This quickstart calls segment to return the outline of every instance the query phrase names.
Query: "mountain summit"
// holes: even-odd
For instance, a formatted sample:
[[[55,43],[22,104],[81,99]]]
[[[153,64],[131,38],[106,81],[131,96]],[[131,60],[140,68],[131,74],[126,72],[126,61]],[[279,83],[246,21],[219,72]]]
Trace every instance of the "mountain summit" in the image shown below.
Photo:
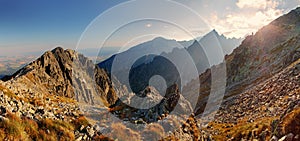
[[[104,102],[108,105],[112,105],[117,99],[115,95],[110,82],[107,74],[102,70],[93,64],[93,62],[82,55],[74,51],[69,49],[65,50],[61,47],[57,47],[51,51],[47,51],[39,58],[18,71],[14,74],[8,78],[6,78],[7,82],[5,83],[10,83],[13,85],[11,87],[15,89],[16,93],[21,93],[27,89],[30,88],[36,91],[36,93],[45,93],[72,98],[75,98],[78,102],[82,102],[92,104],[101,99],[94,99],[101,97]],[[96,87],[90,88],[92,87],[85,83],[87,81],[93,84],[97,84]],[[99,91],[91,91],[96,89]],[[89,89],[90,91],[86,91]],[[23,85],[25,86],[18,86]]]

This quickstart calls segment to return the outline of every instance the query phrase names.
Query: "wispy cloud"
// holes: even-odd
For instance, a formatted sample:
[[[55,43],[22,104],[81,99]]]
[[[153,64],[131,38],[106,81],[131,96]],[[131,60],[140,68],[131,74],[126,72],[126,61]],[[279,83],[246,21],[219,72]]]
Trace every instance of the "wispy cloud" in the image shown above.
[[[224,17],[219,17],[218,14],[214,13],[210,16],[209,20],[211,25],[222,33],[229,37],[242,37],[255,31],[278,17],[283,14],[284,10],[279,8],[280,2],[273,0],[240,0],[236,2],[236,6],[240,9],[235,10],[239,12],[230,12]]]
[[[274,7],[275,5],[275,8],[278,4],[278,2],[271,0],[237,0],[239,1],[235,4],[240,8],[249,8],[264,9],[268,7]]]

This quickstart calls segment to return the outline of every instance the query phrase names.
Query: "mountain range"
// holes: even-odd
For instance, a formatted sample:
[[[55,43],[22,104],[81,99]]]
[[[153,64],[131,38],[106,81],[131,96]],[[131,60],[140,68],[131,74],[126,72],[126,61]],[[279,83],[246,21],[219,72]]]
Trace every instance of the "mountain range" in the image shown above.
[[[144,140],[150,134],[162,140],[299,140],[300,132],[300,59],[300,8],[297,8],[273,21],[254,34],[247,36],[237,48],[232,45],[238,45],[237,40],[232,42],[220,35],[214,30],[186,47],[174,40],[168,40],[160,38],[138,45],[122,53],[117,54],[99,64],[94,64],[91,60],[72,50],[65,50],[59,47],[45,53],[37,59],[10,76],[4,77],[0,83],[0,140],[36,140],[40,139],[49,140],[109,140],[113,139],[128,140]],[[212,72],[219,69],[226,65],[226,93],[219,108],[206,106],[209,96],[214,89],[210,87],[213,82]],[[151,78],[157,74],[166,80],[166,87],[154,87],[148,84]],[[210,108],[214,119],[206,121],[210,114],[203,114],[204,110]],[[153,107],[142,109],[135,108],[134,105],[143,107],[153,103],[159,103]],[[164,135],[165,127],[172,126],[176,128],[169,133]],[[196,109],[192,107],[191,102],[186,99],[197,99]],[[172,119],[162,127],[157,121]],[[148,99],[139,103],[134,102],[140,97],[145,97]],[[182,95],[182,92],[195,93],[195,89],[199,95]],[[128,122],[138,125],[134,128],[128,128]],[[181,74],[182,70],[190,68],[196,69],[185,72],[187,74]],[[111,118],[107,118],[110,113],[123,122]],[[129,76],[130,85],[126,84],[126,76]],[[221,56],[214,56],[212,52],[216,52]],[[196,88],[200,82],[200,91]],[[185,118],[185,113],[192,113]],[[216,82],[222,81],[218,76]],[[195,75],[199,80],[191,78]],[[189,60],[183,55],[189,55]],[[173,111],[178,114],[170,115]],[[219,47],[216,51],[214,47]],[[191,67],[188,63],[192,63]]]
[[[210,32],[202,37],[196,38],[195,40],[185,41],[181,41],[171,40],[160,37],[158,37],[152,40],[138,45],[118,54],[116,54],[98,64],[100,68],[107,70],[107,72],[111,72],[111,68],[114,62],[117,65],[123,65],[118,67],[122,70],[128,69],[135,63],[135,67],[143,63],[148,63],[152,61],[154,56],[172,52],[175,49],[180,49],[193,50],[194,42],[197,41],[203,47],[204,51],[209,52],[206,54],[210,54],[213,56],[207,56],[214,59],[210,61],[210,66],[218,64],[222,62],[225,55],[231,53],[233,49],[237,47],[241,43],[242,39],[232,38],[228,38],[223,35],[219,35],[215,29]],[[215,52],[221,55],[216,57]],[[190,55],[194,58],[198,55],[194,55]],[[144,56],[148,56],[143,58],[145,60],[140,60]],[[188,52],[191,54],[194,52],[190,51]],[[134,62],[138,60],[139,58],[139,62]],[[127,60],[125,62],[121,60]],[[114,70],[117,71],[119,70]]]

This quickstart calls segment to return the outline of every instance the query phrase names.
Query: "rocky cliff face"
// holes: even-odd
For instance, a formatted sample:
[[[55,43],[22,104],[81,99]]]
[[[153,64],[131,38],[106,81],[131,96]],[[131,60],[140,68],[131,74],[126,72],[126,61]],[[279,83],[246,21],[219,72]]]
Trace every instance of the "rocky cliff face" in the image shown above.
[[[225,98],[241,93],[245,90],[267,79],[276,74],[300,58],[300,19],[300,8],[297,8],[289,13],[275,20],[268,25],[259,30],[256,34],[248,36],[242,43],[239,47],[234,50],[232,54],[226,56],[225,58],[227,73],[227,88]],[[200,110],[196,113],[201,113],[205,104],[207,98],[206,96],[210,93],[211,73],[211,69],[208,69],[207,71],[199,76],[203,88],[199,93],[204,97],[200,97],[198,109]],[[192,82],[187,87],[192,87]]]
[[[226,57],[227,68],[228,78],[228,86],[245,81],[251,82],[256,79],[263,77],[268,77],[278,72],[292,63],[297,60],[300,56],[300,44],[299,40],[300,26],[300,8],[297,8],[289,13],[277,19],[261,29],[255,34],[247,37],[238,48],[234,50],[234,52]]]
[[[251,140],[256,139],[265,140],[269,140],[274,136],[280,138],[293,132],[293,137],[297,135],[299,136],[299,131],[296,127],[299,123],[296,115],[289,115],[289,113],[297,113],[300,105],[300,60],[298,60],[280,72],[268,79],[246,90],[240,94],[229,98],[225,100],[216,115],[214,121],[209,124],[208,128],[204,128],[217,138],[227,136],[227,139],[236,140]],[[288,120],[289,124],[288,124],[281,120]],[[290,125],[293,121],[295,125]],[[227,127],[223,129],[222,125]],[[296,130],[294,132],[291,128]]]
[[[27,91],[27,89],[31,89],[37,93],[44,93],[71,98],[75,98],[79,102],[90,104],[98,104],[103,103],[107,106],[113,105],[117,99],[115,92],[112,88],[111,83],[109,80],[109,76],[102,70],[95,66],[92,61],[81,55],[72,50],[65,50],[59,47],[51,51],[48,51],[35,61],[26,66],[14,74],[9,78],[5,78],[7,79],[6,83],[11,85],[10,86],[14,92],[22,94],[23,91]]]

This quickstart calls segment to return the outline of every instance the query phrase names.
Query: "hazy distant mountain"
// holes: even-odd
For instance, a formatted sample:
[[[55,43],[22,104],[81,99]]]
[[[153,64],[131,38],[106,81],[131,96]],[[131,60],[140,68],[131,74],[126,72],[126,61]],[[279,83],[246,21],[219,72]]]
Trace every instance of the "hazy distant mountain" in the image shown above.
[[[194,39],[186,41],[178,41],[178,44],[179,42],[182,46],[187,47],[191,46],[194,42],[195,41],[199,41],[202,37],[203,36],[198,36],[200,37],[197,37]]]
[[[236,48],[242,43],[243,39],[244,38],[228,38],[222,34],[222,36],[221,34],[218,38],[224,52],[224,54],[231,54],[234,49]]]
[[[210,62],[211,66],[216,65],[224,61],[224,57],[226,54],[230,54],[233,50],[234,49],[240,45],[242,41],[242,39],[232,38],[228,38],[223,35],[221,35],[215,30],[213,30],[207,34],[200,39],[199,42],[205,51],[206,54]]]
[[[194,42],[196,40],[200,42],[203,47],[204,45],[201,43],[204,42],[209,43],[205,46],[211,47],[211,46],[215,46],[214,48],[218,46],[217,43],[219,43],[222,48],[223,52],[223,54],[228,54],[232,53],[233,50],[240,45],[243,39],[244,38],[238,38],[232,37],[234,38],[229,38],[223,35],[224,34],[220,35],[214,28],[212,31],[203,36],[198,37],[192,40],[186,41],[179,41],[177,42],[181,44],[185,47],[188,47],[192,45]],[[210,42],[208,41],[212,39],[208,39],[211,38],[217,38],[218,40],[218,42]]]
[[[140,92],[146,88],[151,77],[155,75],[161,75],[167,82],[167,87],[169,87],[175,83],[179,86],[184,85],[212,66],[223,62],[224,58],[223,47],[229,47],[225,45],[221,46],[220,38],[225,43],[237,40],[233,39],[228,39],[220,35],[214,30],[201,38],[200,41],[195,40],[193,41],[176,42],[175,40],[167,40],[163,38],[157,38],[151,41],[139,45],[119,54],[114,55],[110,58],[98,64],[102,68],[106,69],[110,73],[115,76],[121,83],[128,84],[128,75],[130,84],[126,86],[129,87],[136,93]],[[159,49],[164,50],[162,53],[154,55],[150,52],[159,53]],[[147,51],[148,55],[139,55],[146,51]],[[114,62],[115,67],[111,71],[111,66]],[[238,42],[234,43],[232,42],[232,46],[238,44]],[[190,45],[185,47],[179,45]]]
[[[193,67],[191,65],[195,66],[199,74],[203,73],[205,70],[214,65],[220,64],[224,59],[223,48],[228,47],[227,45],[223,45],[218,41],[222,40],[222,43],[230,43],[233,45],[239,46],[237,44],[239,43],[237,39],[228,39],[222,35],[220,35],[214,30],[213,30],[201,38],[199,42],[195,40],[191,43],[184,42],[187,46],[189,44],[191,45],[184,48],[174,48],[171,52],[165,53],[155,56],[144,56],[137,60],[138,63],[132,65],[130,74],[129,78],[132,86],[135,90],[135,87],[141,87],[137,90],[143,90],[148,84],[149,79],[154,75],[157,74],[164,76],[167,81],[168,85],[175,82],[176,82],[179,86],[182,80],[178,80],[179,76],[179,70],[184,70],[184,74],[180,74],[186,76],[185,78],[193,79],[192,76]],[[149,58],[146,62],[145,58]],[[177,68],[174,70],[172,66]],[[119,74],[123,76],[127,74]],[[183,82],[184,85],[188,82]],[[235,43],[232,41],[236,41]],[[127,78],[123,78],[126,80]],[[233,46],[230,47],[233,48]]]
[[[101,60],[102,61],[108,58],[114,54],[116,54],[119,50],[121,48],[117,47],[104,47],[100,49],[98,48],[87,48],[76,50],[78,52],[91,59],[95,59],[97,58],[96,62],[97,61]]]
[[[166,87],[170,87],[176,83],[181,91],[182,86],[193,80],[193,79],[198,77],[199,73],[203,72],[210,67],[208,60],[203,49],[198,42],[199,41],[195,41],[190,47],[186,48],[180,48],[182,49],[177,48],[173,49],[173,51],[169,53],[162,53],[161,55],[155,56],[151,62],[141,64],[131,68],[128,77],[123,78],[122,76],[126,75],[126,73],[121,72],[115,75],[120,76],[121,82],[125,82],[128,78],[131,85],[127,87],[130,87],[134,92],[138,92],[143,90],[150,85],[149,82],[153,76],[158,75],[164,78],[166,83]],[[159,85],[155,87],[162,87]]]
[[[189,57],[193,58],[200,73],[202,72],[210,66],[216,65],[223,62],[224,56],[232,51],[236,47],[241,43],[241,39],[232,38],[230,39],[218,34],[215,29],[206,35],[202,37],[200,37],[195,40],[186,41],[182,41],[168,40],[161,37],[155,38],[154,40],[143,43],[131,48],[126,51],[112,56],[104,61],[99,63],[99,67],[111,72],[111,68],[113,63],[115,63],[114,71],[118,73],[117,66],[121,70],[128,70],[132,67],[135,67],[141,64],[146,64],[152,61],[155,55],[154,54],[158,55],[167,53],[171,53],[173,49],[177,48],[180,49],[186,48],[188,52],[191,56]],[[206,62],[201,64],[199,60],[200,58],[205,60],[209,60],[210,65],[206,66]],[[195,46],[194,42],[199,40],[200,45]],[[199,46],[205,47],[201,49],[195,49]],[[201,65],[207,67],[200,67]],[[145,53],[145,56],[141,55]],[[175,60],[179,60],[177,57]],[[184,59],[189,59],[185,57]]]
[[[231,54],[234,49],[236,48],[242,43],[243,39],[244,38],[238,38],[232,37],[234,38],[229,38],[223,35],[224,34],[220,35],[216,30],[212,30],[214,31],[210,32],[210,34],[214,34],[217,37],[220,44],[223,50],[224,54]],[[203,37],[200,41],[201,43],[201,40],[205,39]]]
[[[183,48],[183,46],[176,41],[174,40],[170,40],[160,37],[158,37],[150,41],[140,44],[129,49],[125,51],[114,55],[109,58],[98,64],[100,68],[102,68],[110,72],[112,65],[112,63],[115,63],[121,70],[125,69],[129,69],[135,62],[138,59],[146,55],[160,54],[164,52],[170,52],[175,48]],[[147,62],[152,59],[153,58],[148,58],[149,60],[144,60]],[[117,71],[119,70],[114,70]]]

